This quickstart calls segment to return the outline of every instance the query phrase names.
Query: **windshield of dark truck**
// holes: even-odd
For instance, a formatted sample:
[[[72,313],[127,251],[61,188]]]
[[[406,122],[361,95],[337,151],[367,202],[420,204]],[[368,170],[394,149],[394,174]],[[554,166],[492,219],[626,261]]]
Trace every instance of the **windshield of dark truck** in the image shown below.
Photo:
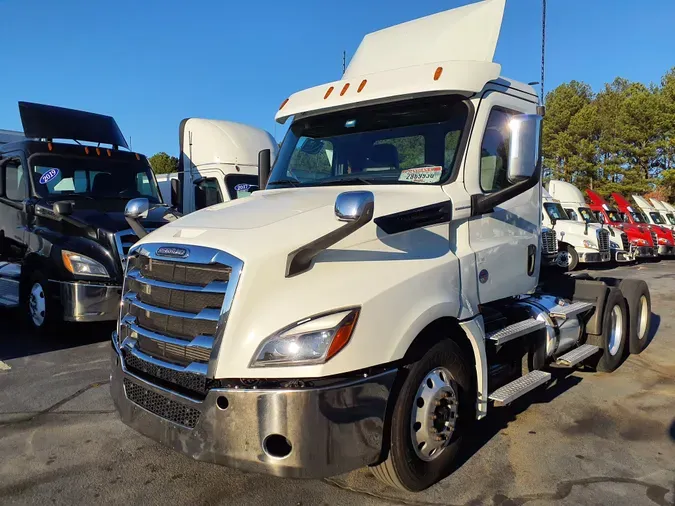
[[[39,155],[31,157],[30,164],[35,190],[41,198],[54,198],[89,197],[95,199],[114,199],[127,200],[139,197],[148,198],[151,203],[161,203],[155,177],[146,159],[136,160],[118,160],[106,158],[74,157],[51,155]]]
[[[268,182],[269,188],[350,184],[432,184],[444,182],[453,172],[458,148],[468,113],[467,105],[455,98],[446,97],[387,104],[299,119],[294,122],[286,136]]]

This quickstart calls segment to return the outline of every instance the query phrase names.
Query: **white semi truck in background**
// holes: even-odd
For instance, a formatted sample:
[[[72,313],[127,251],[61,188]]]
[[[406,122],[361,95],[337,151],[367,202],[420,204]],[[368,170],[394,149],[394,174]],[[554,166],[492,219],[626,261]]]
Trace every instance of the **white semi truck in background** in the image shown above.
[[[540,278],[541,184],[539,140],[542,109],[533,87],[500,76],[500,66],[492,61],[506,1],[487,0],[371,33],[364,38],[342,79],[295,93],[284,101],[275,118],[281,123],[294,118],[270,174],[269,152],[260,154],[259,171],[266,188],[242,199],[194,212],[145,236],[129,253],[118,328],[112,339],[111,395],[122,420],[138,431],[195,459],[283,477],[325,477],[367,465],[386,484],[412,491],[424,489],[447,475],[475,421],[552,380],[551,367],[572,367],[582,362],[608,372],[619,366],[626,349],[638,354],[646,344],[651,314],[648,286],[642,281],[576,279],[563,274],[553,280]],[[148,204],[140,198],[128,206],[130,220],[144,216]]]
[[[279,147],[271,134],[264,130],[240,123],[228,121],[197,118],[188,118],[181,122],[179,128],[179,143],[180,151],[178,171],[174,173],[156,175],[163,198],[180,212],[186,214],[211,206],[246,196],[258,189],[258,153],[263,150],[269,150],[273,161]]]

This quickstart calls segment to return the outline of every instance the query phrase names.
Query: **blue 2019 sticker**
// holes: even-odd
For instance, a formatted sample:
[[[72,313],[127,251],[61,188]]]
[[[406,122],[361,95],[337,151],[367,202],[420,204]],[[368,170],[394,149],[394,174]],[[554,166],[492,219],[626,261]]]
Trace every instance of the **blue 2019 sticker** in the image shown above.
[[[244,192],[245,192],[249,191],[252,185],[244,183],[240,183],[242,184],[238,184],[234,187],[235,191]]]
[[[59,175],[60,171],[56,168],[52,168],[46,172],[40,177],[39,182],[39,183],[44,185],[51,181]]]

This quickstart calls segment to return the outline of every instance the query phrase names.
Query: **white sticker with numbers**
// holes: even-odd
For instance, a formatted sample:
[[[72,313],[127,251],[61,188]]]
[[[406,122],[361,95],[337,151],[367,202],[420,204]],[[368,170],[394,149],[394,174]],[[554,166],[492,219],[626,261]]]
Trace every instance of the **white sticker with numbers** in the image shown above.
[[[419,183],[435,183],[441,180],[442,170],[443,170],[441,166],[425,166],[402,170],[398,180],[403,181]]]

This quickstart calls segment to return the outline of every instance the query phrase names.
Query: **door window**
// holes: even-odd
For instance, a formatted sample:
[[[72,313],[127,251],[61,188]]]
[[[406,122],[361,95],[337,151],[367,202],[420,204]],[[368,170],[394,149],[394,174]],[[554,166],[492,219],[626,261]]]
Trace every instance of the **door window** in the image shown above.
[[[258,189],[258,177],[253,175],[239,174],[231,174],[226,176],[225,177],[225,185],[230,198],[232,200],[249,196],[254,191]]]
[[[213,178],[205,178],[198,181],[195,185],[195,207],[197,210],[217,204],[222,203],[223,199],[217,179]]]
[[[480,180],[481,188],[484,192],[488,193],[498,191],[510,185],[507,178],[508,153],[510,138],[509,120],[512,114],[502,109],[493,109],[490,114],[481,146]]]
[[[10,160],[5,166],[5,186],[5,196],[9,199],[15,201],[22,201],[28,197],[26,175],[26,173],[21,163],[17,160]]]

